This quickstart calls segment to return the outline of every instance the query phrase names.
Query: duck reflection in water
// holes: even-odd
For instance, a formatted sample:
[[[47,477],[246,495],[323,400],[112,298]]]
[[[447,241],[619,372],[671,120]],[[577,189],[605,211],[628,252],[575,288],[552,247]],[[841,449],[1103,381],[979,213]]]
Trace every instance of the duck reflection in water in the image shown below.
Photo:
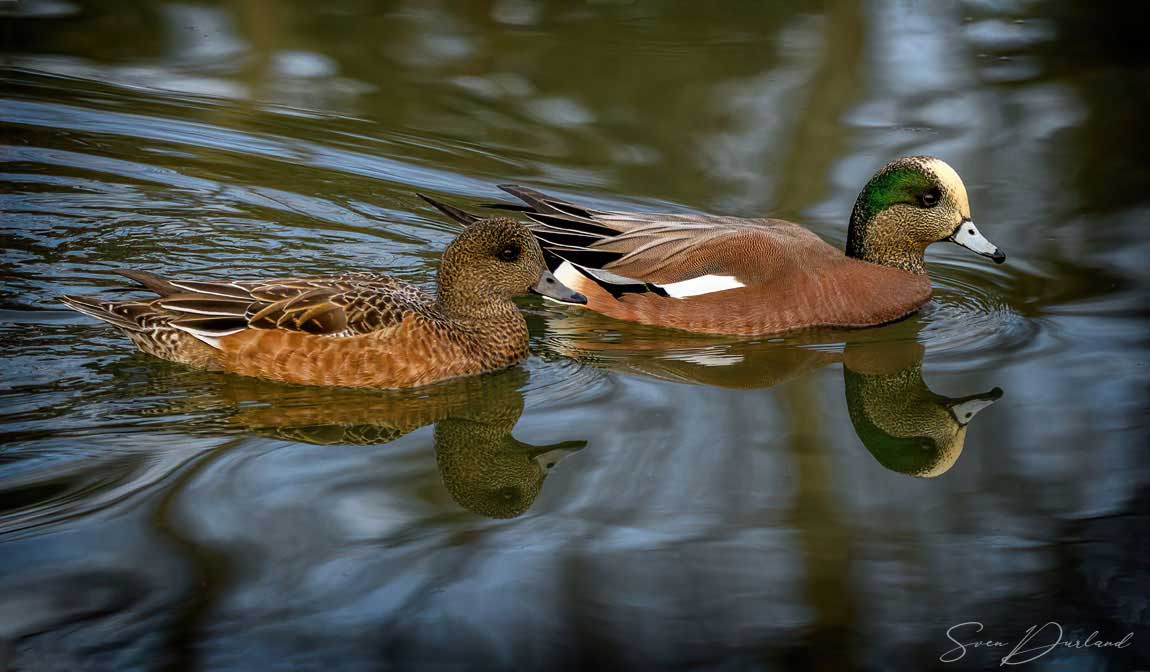
[[[850,420],[859,439],[880,464],[890,470],[918,477],[936,477],[953,467],[963,449],[968,425],[976,414],[999,399],[1003,393],[998,386],[984,393],[954,398],[933,393],[923,380],[922,367],[925,349],[919,342],[898,343],[848,344],[843,353],[844,388]]]
[[[880,341],[852,340],[839,351],[814,346],[819,334],[795,338],[793,344],[730,340],[641,328],[631,337],[614,342],[603,336],[619,326],[599,316],[564,315],[548,320],[548,328],[562,353],[575,359],[589,360],[604,368],[644,375],[670,381],[745,389],[769,388],[801,377],[830,364],[842,364],[847,410],[857,437],[880,464],[890,470],[918,477],[936,477],[951,469],[963,450],[968,426],[976,414],[999,399],[1003,393],[999,387],[983,393],[953,398],[933,393],[923,380],[922,365],[927,348],[916,340],[912,324],[896,325],[897,340]]]
[[[528,372],[517,368],[501,373],[449,382],[414,393],[339,389],[297,388],[240,379],[226,388],[232,402],[240,407],[227,421],[234,427],[287,440],[324,445],[369,445],[386,443],[434,422],[434,440],[437,466],[444,485],[456,503],[472,512],[492,518],[513,518],[526,512],[537,497],[548,474],[568,455],[586,446],[586,441],[568,441],[539,447],[516,440],[511,433],[524,411],[523,388]]]

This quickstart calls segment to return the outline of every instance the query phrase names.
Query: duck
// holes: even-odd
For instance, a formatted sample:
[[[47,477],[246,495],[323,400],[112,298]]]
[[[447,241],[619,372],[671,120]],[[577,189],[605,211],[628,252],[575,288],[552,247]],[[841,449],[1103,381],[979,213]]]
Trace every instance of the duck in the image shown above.
[[[496,217],[473,221],[443,251],[434,295],[384,273],[348,272],[332,276],[258,280],[174,280],[140,270],[117,271],[159,296],[150,300],[109,302],[93,297],[67,295],[60,298],[70,308],[118,327],[143,353],[195,367],[292,384],[403,389],[505,369],[528,356],[528,325],[512,298],[533,291],[565,304],[585,304],[586,298],[558,281],[546,265],[540,245],[528,229],[515,218]]]
[[[887,324],[910,316],[931,298],[932,286],[923,261],[926,248],[937,242],[950,241],[1001,264],[1007,256],[981,234],[972,219],[967,191],[957,172],[943,160],[929,156],[910,156],[894,160],[875,172],[859,194],[850,217],[845,251],[840,251],[803,226],[786,220],[695,214],[663,214],[592,210],[516,184],[498,185],[524,204],[492,204],[526,215],[556,277],[586,297],[586,308],[613,318],[700,333],[745,336],[762,336],[822,328],[861,328]],[[474,221],[476,215],[437,205],[450,216]]]

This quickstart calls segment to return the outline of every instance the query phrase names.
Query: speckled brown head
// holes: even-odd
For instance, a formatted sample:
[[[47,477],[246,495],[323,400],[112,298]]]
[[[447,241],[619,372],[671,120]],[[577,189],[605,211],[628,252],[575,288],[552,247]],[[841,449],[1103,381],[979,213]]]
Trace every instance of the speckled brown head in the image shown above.
[[[936,242],[947,241],[954,242],[999,263],[1005,261],[1005,254],[980,234],[971,219],[969,201],[964,184],[954,169],[940,159],[927,156],[903,157],[886,165],[873,176],[859,195],[852,213],[846,251],[847,255],[865,261],[899,268],[916,273],[925,273],[923,258],[926,247]]]
[[[548,270],[538,243],[528,229],[518,221],[508,218],[491,218],[472,222],[443,252],[438,277],[438,300],[445,311],[457,317],[467,316],[484,317],[508,305],[513,297],[533,291],[561,302],[581,304],[586,302],[586,298],[560,283]]]

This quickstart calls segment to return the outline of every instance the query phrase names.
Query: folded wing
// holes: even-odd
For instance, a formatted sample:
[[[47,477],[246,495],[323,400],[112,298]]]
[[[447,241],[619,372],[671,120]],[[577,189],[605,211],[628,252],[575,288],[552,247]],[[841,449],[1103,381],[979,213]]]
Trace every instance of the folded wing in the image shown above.
[[[798,225],[779,220],[681,214],[624,213],[587,209],[518,185],[500,185],[503,190],[526,203],[527,207],[513,206],[533,221],[531,228],[555,266],[567,262],[616,296],[635,291],[682,298],[767,282],[795,257],[788,248],[800,246],[810,254],[823,254],[830,249],[820,238]]]
[[[192,335],[210,345],[218,348],[218,339],[249,329],[289,331],[328,337],[345,337],[377,332],[396,325],[413,312],[423,312],[430,298],[417,290],[385,276],[352,274],[327,278],[260,281],[210,282],[166,279],[151,274],[133,272],[125,274],[163,296],[149,303],[168,317],[168,326]]]

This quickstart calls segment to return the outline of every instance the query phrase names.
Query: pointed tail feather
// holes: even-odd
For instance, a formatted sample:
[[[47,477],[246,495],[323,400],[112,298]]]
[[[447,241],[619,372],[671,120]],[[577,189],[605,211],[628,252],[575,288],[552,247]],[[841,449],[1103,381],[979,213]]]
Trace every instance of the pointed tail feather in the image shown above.
[[[530,205],[538,213],[571,217],[587,220],[592,220],[595,212],[529,188],[513,184],[500,184],[498,188]]]
[[[180,293],[184,291],[174,285],[169,281],[158,275],[149,272],[133,270],[117,270],[116,273],[135,281],[145,288],[154,292],[162,296],[167,296]]]
[[[436,200],[421,193],[416,193],[420,198],[437,209],[441,212],[457,222],[462,224],[466,227],[484,218],[477,215],[473,214],[451,205]]]
[[[535,212],[532,206],[520,204],[496,202],[495,202],[481,204],[480,207],[489,209],[511,211],[525,213]]]
[[[93,297],[75,296],[66,295],[59,297],[61,301],[71,308],[86,315],[109,323],[126,330],[137,331],[143,330],[142,325],[112,311],[114,304],[103,302]]]

